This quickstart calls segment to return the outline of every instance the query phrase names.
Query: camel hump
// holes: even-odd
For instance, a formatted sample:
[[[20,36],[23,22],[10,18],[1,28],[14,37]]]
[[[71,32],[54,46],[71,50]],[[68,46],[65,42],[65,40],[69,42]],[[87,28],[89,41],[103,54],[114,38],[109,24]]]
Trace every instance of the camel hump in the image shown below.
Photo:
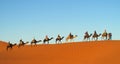
[[[73,35],[70,35],[70,38],[73,38]]]

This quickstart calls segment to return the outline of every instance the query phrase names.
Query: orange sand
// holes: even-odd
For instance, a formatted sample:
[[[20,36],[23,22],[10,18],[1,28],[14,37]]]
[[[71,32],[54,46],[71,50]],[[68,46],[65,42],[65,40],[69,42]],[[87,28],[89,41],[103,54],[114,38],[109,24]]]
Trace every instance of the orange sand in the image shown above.
[[[120,41],[116,41],[114,40],[112,41],[101,41],[85,42],[77,42],[62,44],[55,44],[43,45],[43,44],[35,46],[26,45],[26,46],[18,48],[15,45],[12,50],[6,51],[6,45],[8,45],[4,42],[0,41],[0,64],[120,64]]]

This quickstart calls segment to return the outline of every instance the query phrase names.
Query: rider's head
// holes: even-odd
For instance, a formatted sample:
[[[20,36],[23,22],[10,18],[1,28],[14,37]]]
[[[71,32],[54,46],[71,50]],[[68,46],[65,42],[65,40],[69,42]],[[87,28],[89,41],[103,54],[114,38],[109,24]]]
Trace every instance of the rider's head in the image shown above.
[[[106,28],[104,31],[106,32]]]
[[[22,39],[19,40],[22,41]]]
[[[59,33],[58,36],[60,36]]]
[[[46,35],[46,39],[48,36],[49,35]]]

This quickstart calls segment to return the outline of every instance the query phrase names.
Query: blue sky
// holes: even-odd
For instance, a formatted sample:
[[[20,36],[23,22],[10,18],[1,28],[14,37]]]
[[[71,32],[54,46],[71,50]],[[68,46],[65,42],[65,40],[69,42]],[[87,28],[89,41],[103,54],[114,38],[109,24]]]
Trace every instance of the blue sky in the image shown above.
[[[95,29],[98,33],[101,33],[105,30],[103,29],[107,29],[108,32],[112,32],[113,34],[113,39],[118,40],[120,39],[120,32],[119,28],[120,22],[120,0],[0,0],[0,40],[15,42],[20,42],[18,41],[22,38],[25,41],[30,41],[33,39],[31,38],[36,38],[37,40],[41,39],[43,40],[46,34],[47,35],[50,37],[54,37],[55,39],[57,35],[60,34],[66,37],[71,31],[73,35],[74,34],[79,36],[78,37],[75,41],[81,41],[83,38],[85,30],[92,34]],[[54,39],[52,42],[54,43]]]

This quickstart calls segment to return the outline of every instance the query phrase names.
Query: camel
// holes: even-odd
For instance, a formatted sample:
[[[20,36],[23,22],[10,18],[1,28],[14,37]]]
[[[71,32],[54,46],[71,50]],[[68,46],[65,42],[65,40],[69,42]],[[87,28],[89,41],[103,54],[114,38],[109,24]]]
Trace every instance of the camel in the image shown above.
[[[77,35],[73,36],[75,35],[70,35],[72,36],[69,35],[66,39],[66,41],[70,40],[71,42],[75,37],[76,39]]]
[[[102,34],[97,35],[99,34],[95,34],[92,36],[92,40],[95,39],[93,40],[98,40],[98,37],[102,36],[100,35]]]
[[[10,47],[11,50],[16,44],[17,43],[13,44],[9,43],[6,48],[7,51]]]
[[[58,42],[59,44],[59,42],[63,43],[61,41],[64,37],[60,38],[56,38],[56,44]]]
[[[101,39],[103,40],[107,40],[108,36],[108,34],[107,33],[103,33]]]
[[[47,41],[49,45],[49,41],[53,39],[53,37],[50,38],[46,39],[43,40],[44,45]]]
[[[112,33],[108,33],[107,36],[109,41],[110,40],[112,39]]]
[[[84,40],[88,40],[87,41],[89,40],[90,42],[90,36],[91,38],[92,34],[88,35],[90,34],[84,36]]]
[[[20,43],[18,44],[18,48],[25,45],[29,43],[29,42],[24,43],[23,41],[22,43]]]
[[[37,43],[41,42],[41,40],[35,41],[37,40],[32,40],[31,43],[31,45],[34,44],[36,45]]]

